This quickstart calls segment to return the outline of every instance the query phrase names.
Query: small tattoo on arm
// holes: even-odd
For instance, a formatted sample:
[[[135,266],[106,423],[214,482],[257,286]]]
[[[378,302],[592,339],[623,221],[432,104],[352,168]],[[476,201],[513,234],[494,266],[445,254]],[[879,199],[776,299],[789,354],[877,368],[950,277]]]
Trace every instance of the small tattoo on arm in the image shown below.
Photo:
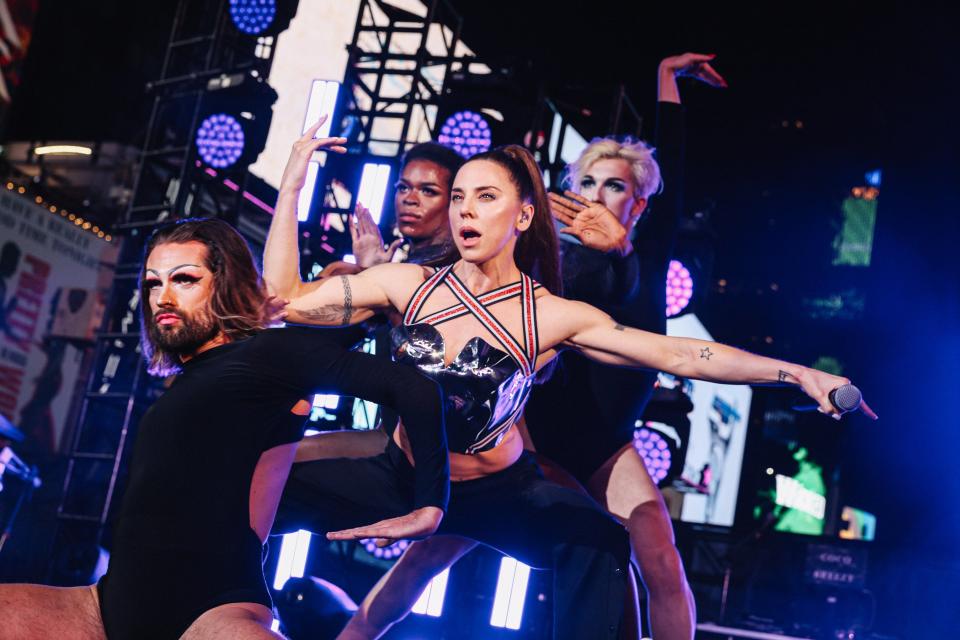
[[[340,275],[344,291],[343,318],[343,325],[349,325],[353,313],[352,302],[352,293],[348,277],[345,275]]]
[[[709,347],[706,347],[700,350],[700,358],[710,360],[711,356],[716,355],[710,351]]]
[[[299,314],[312,323],[323,325],[335,325],[343,319],[343,308],[339,305],[326,305],[311,309],[299,310]]]
[[[782,383],[787,382],[789,377],[793,377],[790,374],[782,370],[779,370],[778,375],[778,382]]]
[[[616,323],[614,327],[615,330],[620,331],[625,331],[626,327],[620,323]]]

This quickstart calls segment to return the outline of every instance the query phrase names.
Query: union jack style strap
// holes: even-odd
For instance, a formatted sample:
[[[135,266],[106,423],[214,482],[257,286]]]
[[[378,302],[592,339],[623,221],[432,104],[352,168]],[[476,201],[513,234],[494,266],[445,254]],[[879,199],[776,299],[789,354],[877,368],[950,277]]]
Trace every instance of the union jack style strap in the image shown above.
[[[531,372],[535,371],[537,358],[539,354],[539,347],[534,290],[538,285],[526,274],[521,274],[521,279],[523,342],[524,350],[530,365]]]
[[[416,318],[423,305],[433,291],[444,278],[446,274],[451,269],[451,265],[440,269],[438,269],[417,288],[410,300],[404,313],[403,324],[410,325],[416,323]]]
[[[480,295],[476,298],[482,305],[487,306],[520,296],[522,292],[522,282],[519,281]],[[463,304],[457,304],[420,318],[419,322],[434,324],[438,324],[461,317],[470,313]],[[533,282],[534,291],[542,287],[539,283]]]
[[[523,300],[524,348],[517,341],[489,311],[480,302],[448,267],[445,271],[443,280],[468,311],[497,339],[507,352],[519,365],[525,377],[532,376],[536,358],[531,358],[531,347],[536,348],[537,342],[536,338],[535,315],[531,314],[528,322],[528,309],[533,309],[532,294],[533,289],[532,282],[525,274],[521,282]]]

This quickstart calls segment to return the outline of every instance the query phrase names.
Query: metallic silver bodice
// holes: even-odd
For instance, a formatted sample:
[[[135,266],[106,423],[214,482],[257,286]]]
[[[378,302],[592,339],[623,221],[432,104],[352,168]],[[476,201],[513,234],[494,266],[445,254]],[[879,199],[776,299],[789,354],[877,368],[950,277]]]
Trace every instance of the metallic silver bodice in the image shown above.
[[[398,362],[414,366],[441,386],[445,404],[445,418],[449,450],[460,453],[473,454],[493,448],[518,417],[529,394],[533,376],[525,376],[518,362],[503,351],[492,346],[480,337],[472,337],[449,365],[445,365],[445,344],[442,336],[434,326],[426,323],[395,326],[390,333],[393,359]]]

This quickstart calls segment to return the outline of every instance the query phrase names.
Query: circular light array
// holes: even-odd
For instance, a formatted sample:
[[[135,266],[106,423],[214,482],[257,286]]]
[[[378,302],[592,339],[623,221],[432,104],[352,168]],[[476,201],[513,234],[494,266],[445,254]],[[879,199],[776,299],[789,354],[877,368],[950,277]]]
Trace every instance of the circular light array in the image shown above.
[[[448,117],[441,128],[438,142],[453,149],[466,158],[491,149],[491,132],[488,122],[479,114],[468,110],[458,112]]]
[[[672,453],[666,440],[660,433],[645,426],[640,426],[634,430],[634,445],[644,462],[647,470],[656,485],[665,478],[670,469],[672,461]]]
[[[276,0],[230,0],[229,12],[234,24],[241,32],[251,35],[258,35],[268,28],[274,20],[276,13]]]
[[[375,539],[367,538],[369,539],[361,539],[360,543],[368,553],[379,559],[393,559],[399,557],[406,549],[410,543],[406,540],[399,540],[386,547],[377,547]]]
[[[225,168],[234,164],[242,155],[244,144],[244,132],[238,121],[232,116],[225,114],[214,114],[203,120],[197,132],[196,141],[199,153],[204,162],[215,168]]]
[[[689,271],[679,260],[671,260],[669,266],[666,282],[666,313],[667,317],[675,316],[688,306],[693,294],[693,281]]]

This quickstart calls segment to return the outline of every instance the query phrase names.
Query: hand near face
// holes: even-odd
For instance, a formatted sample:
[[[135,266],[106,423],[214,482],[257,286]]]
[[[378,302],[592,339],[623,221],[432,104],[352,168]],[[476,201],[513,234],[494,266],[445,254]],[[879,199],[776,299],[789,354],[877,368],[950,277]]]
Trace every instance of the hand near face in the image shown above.
[[[396,251],[403,241],[402,239],[395,240],[389,246],[385,247],[381,233],[369,210],[358,202],[349,225],[352,241],[352,250],[359,267],[366,268],[391,261]]]
[[[616,252],[624,256],[629,254],[632,248],[626,229],[612,212],[602,204],[590,201],[583,197],[570,191],[564,191],[564,197],[552,192],[548,194],[552,215],[564,225],[558,232],[574,236],[589,248],[605,252]]]
[[[314,138],[317,132],[329,116],[324,115],[295,142],[283,173],[279,189],[281,193],[298,193],[304,188],[307,172],[307,168],[315,152],[319,150],[332,151],[338,153],[345,153],[346,149],[343,145],[347,140],[342,137]]]

